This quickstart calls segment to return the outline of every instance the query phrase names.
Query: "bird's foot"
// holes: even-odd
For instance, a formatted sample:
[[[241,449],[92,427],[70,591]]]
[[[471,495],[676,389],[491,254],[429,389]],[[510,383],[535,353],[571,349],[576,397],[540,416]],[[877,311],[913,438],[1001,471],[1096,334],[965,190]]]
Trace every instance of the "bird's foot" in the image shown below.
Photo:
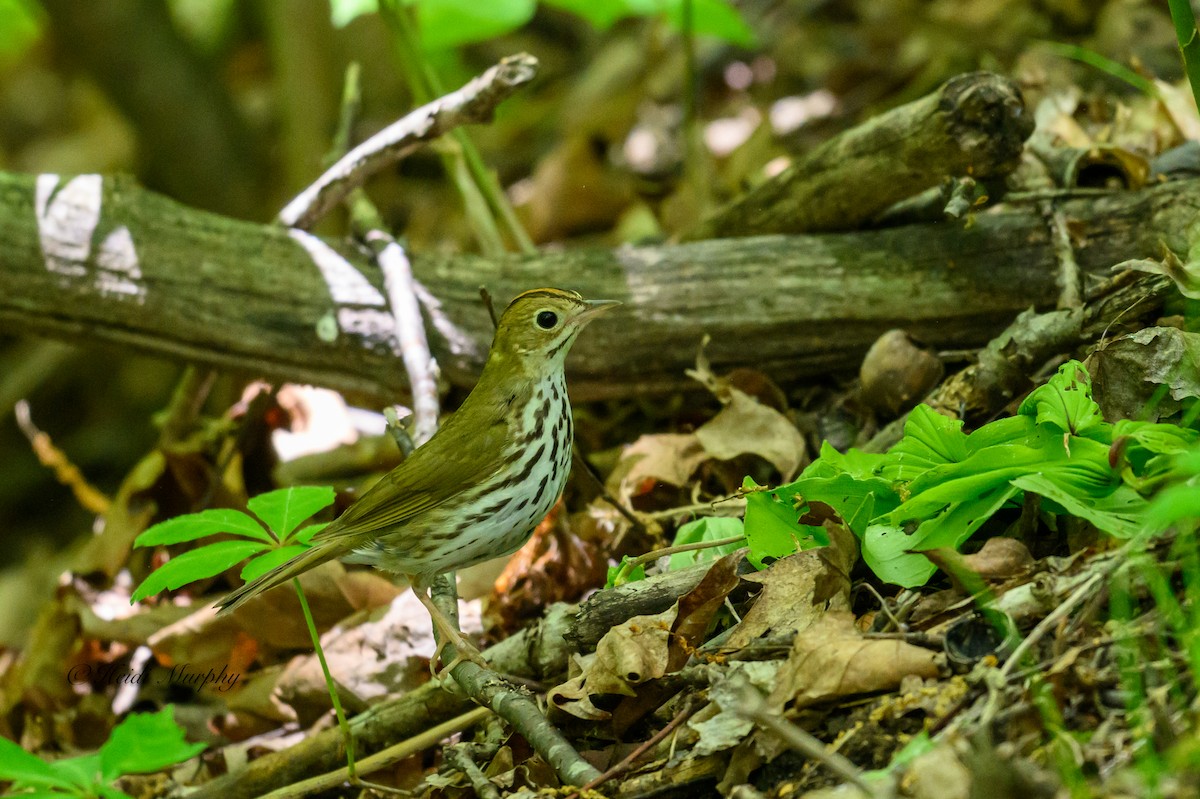
[[[441,640],[430,662],[430,671],[435,680],[443,681],[458,664],[465,662],[471,662],[485,669],[492,669],[489,663],[485,660],[477,649],[460,636],[457,641]],[[456,654],[450,662],[438,668],[438,663],[442,661],[443,651],[448,646],[453,646]]]
[[[386,796],[392,795],[409,796],[411,792],[394,787],[381,784],[366,780],[356,775],[349,776],[348,782],[354,787]]]

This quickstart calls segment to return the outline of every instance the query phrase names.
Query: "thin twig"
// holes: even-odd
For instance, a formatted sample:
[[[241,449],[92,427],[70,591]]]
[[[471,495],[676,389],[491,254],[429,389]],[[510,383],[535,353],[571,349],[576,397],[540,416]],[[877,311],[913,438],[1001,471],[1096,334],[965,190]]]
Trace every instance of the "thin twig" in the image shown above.
[[[643,521],[636,516],[631,509],[626,507],[610,493],[603,481],[579,448],[576,442],[572,446],[573,463],[582,473],[588,476],[598,490],[600,498],[618,511],[632,526],[640,534],[647,534],[647,529]]]
[[[655,511],[647,512],[643,514],[646,518],[654,520],[669,519],[682,514],[700,514],[707,511],[710,515],[719,516],[717,505],[723,503],[732,503],[726,507],[735,511],[745,511],[745,499],[735,495],[702,503],[698,503]]]
[[[403,248],[389,234],[376,230],[367,235],[367,243],[378,247],[376,260],[383,274],[385,291],[396,323],[397,344],[409,379],[414,420],[410,433],[415,446],[419,447],[431,438],[437,428],[440,406],[437,385],[438,365],[431,354],[415,289],[411,265]]]
[[[487,310],[494,329],[498,327],[498,317],[494,305],[493,299],[486,286],[480,285],[479,292],[481,300]]]
[[[628,562],[632,568],[652,562],[662,557],[685,552],[718,547],[740,543],[746,540],[746,535],[738,535],[725,538],[671,546],[649,551],[632,559]]]
[[[1110,569],[1105,569],[1093,575],[1081,585],[1053,611],[1040,621],[1013,651],[999,671],[990,672],[986,675],[989,695],[979,720],[979,728],[987,728],[995,717],[1000,707],[1000,692],[1007,682],[1014,669],[1022,663],[1033,647],[1095,589]]]
[[[697,708],[689,701],[663,728],[637,747],[619,762],[585,785],[581,790],[586,791],[593,789],[628,770],[641,758],[660,743],[690,717]],[[573,794],[566,799],[575,799],[580,794]]]
[[[56,478],[60,483],[70,488],[81,507],[90,512],[101,515],[108,513],[112,500],[98,489],[89,483],[80,469],[60,450],[54,445],[49,435],[39,429],[32,421],[29,403],[23,399],[14,404],[14,414],[18,427],[28,440],[40,463],[53,470]]]
[[[1039,622],[1027,637],[1016,647],[999,672],[1000,680],[1007,680],[1010,673],[1049,630],[1054,627],[1088,596],[1105,575],[1106,570],[1094,575],[1086,581],[1055,609]]]
[[[865,779],[861,771],[846,757],[829,749],[825,744],[814,736],[783,718],[771,712],[761,695],[749,682],[744,681],[742,693],[742,702],[735,711],[778,737],[791,747],[805,756],[819,761],[834,773],[875,799],[882,799],[894,795],[894,788],[886,782],[873,784]]]
[[[462,745],[455,745],[444,749],[444,756],[446,763],[464,774],[467,778],[478,799],[500,799],[501,795],[497,786],[490,781]]]
[[[491,713],[485,708],[475,708],[470,711],[363,759],[358,764],[359,774],[369,773],[386,768],[434,745],[446,738],[485,720]],[[316,776],[281,788],[264,795],[263,799],[293,799],[310,796],[351,782],[346,767]]]
[[[1057,305],[1058,309],[1072,309],[1082,307],[1082,291],[1079,267],[1075,255],[1066,217],[1062,210],[1049,201],[1039,204],[1039,209],[1045,219],[1050,231],[1053,248],[1059,269],[1057,280],[1060,291]]]
[[[538,63],[532,55],[520,54],[504,59],[459,89],[415,110],[353,149],[292,200],[277,216],[284,226],[307,229],[345,198],[352,189],[362,185],[370,176],[403,158],[421,144],[432,140],[461,125],[488,121],[497,105],[536,75]]]
[[[599,776],[599,771],[581,757],[560,731],[547,720],[532,697],[508,684],[499,674],[472,661],[462,661],[451,667],[450,671],[455,681],[473,700],[490,709],[514,727],[543,759],[549,764],[564,783],[570,785],[584,784]]]

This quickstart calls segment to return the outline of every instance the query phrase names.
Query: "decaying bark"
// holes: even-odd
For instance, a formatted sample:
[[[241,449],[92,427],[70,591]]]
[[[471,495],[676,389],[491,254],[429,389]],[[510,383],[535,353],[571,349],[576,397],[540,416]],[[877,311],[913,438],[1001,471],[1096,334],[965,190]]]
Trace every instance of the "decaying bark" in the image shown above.
[[[782,381],[855,365],[880,333],[897,325],[937,348],[968,348],[986,343],[1026,307],[1052,307],[1058,298],[1058,261],[1045,218],[1036,206],[998,207],[963,223],[927,224],[853,233],[720,239],[680,245],[580,250],[500,257],[412,254],[413,273],[435,300],[425,308],[432,350],[447,377],[459,386],[472,384],[489,346],[493,326],[477,295],[481,282],[501,301],[535,285],[557,285],[626,303],[580,338],[567,367],[575,400],[668,390],[684,384],[702,335],[713,336],[707,352],[716,369],[753,364]],[[0,331],[120,346],[275,379],[316,383],[392,402],[406,390],[378,271],[362,255],[302,232],[242,222],[184,207],[124,180],[0,174]],[[1160,256],[1163,244],[1180,254],[1189,251],[1200,219],[1200,179],[1062,202],[1057,205],[1069,223],[1085,285],[1124,260]]]
[[[740,197],[686,234],[688,240],[765,234],[854,229],[872,220],[889,206],[941,183],[948,177],[968,176],[979,179],[1000,176],[1012,171],[1018,163],[1024,141],[1033,131],[1033,117],[1025,110],[1020,91],[1011,80],[992,73],[978,72],[955,76],[930,95],[880,115],[832,139],[796,161],[783,172]]]

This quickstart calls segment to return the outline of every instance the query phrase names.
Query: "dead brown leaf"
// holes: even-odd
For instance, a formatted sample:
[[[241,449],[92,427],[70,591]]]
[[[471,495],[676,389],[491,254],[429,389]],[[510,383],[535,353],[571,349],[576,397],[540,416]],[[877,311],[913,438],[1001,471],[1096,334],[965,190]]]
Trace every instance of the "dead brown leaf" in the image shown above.
[[[742,648],[768,631],[778,636],[802,632],[829,611],[849,609],[850,570],[859,555],[853,534],[840,525],[826,524],[831,534],[831,545],[802,551],[779,560],[764,571],[744,577],[747,581],[760,583],[763,587],[754,605],[744,617],[727,643],[730,648]]]
[[[607,481],[608,490],[623,502],[650,490],[655,482],[661,481],[677,486],[684,486],[699,465],[707,459],[708,455],[694,434],[654,434],[642,436],[626,448]]]
[[[1016,539],[1004,537],[997,537],[986,540],[979,552],[963,557],[966,566],[971,569],[982,578],[990,580],[1007,579],[1025,570],[1035,562],[1032,555],[1024,544]]]
[[[787,481],[795,474],[805,457],[805,441],[799,430],[780,412],[764,405],[739,390],[730,388],[728,403],[716,416],[697,430],[695,436],[708,454],[719,460],[729,460],[745,454],[757,455],[771,463]]]
[[[778,709],[790,704],[800,708],[856,694],[893,690],[899,686],[903,678],[913,675],[931,679],[939,675],[935,652],[897,640],[880,640],[864,639],[855,627],[852,614],[844,611],[834,611],[824,615],[796,637],[789,657],[781,672],[769,703]]]

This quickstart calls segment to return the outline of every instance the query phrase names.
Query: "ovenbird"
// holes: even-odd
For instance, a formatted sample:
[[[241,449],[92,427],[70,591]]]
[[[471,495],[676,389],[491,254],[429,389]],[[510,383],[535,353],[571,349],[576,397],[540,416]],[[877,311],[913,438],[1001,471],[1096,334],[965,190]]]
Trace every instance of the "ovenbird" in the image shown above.
[[[568,351],[581,329],[598,314],[618,304],[614,301],[587,301],[574,292],[546,288],[528,291],[516,297],[501,315],[487,361],[475,388],[435,435],[365,493],[348,510],[312,538],[312,547],[225,597],[220,604],[225,612],[317,565],[336,558],[355,563],[365,563],[408,578],[417,596],[429,611],[443,642],[451,641],[462,655],[477,657],[452,624],[430,600],[427,591],[436,575],[515,552],[554,505],[566,482],[572,458],[573,421],[565,387],[564,363]]]

